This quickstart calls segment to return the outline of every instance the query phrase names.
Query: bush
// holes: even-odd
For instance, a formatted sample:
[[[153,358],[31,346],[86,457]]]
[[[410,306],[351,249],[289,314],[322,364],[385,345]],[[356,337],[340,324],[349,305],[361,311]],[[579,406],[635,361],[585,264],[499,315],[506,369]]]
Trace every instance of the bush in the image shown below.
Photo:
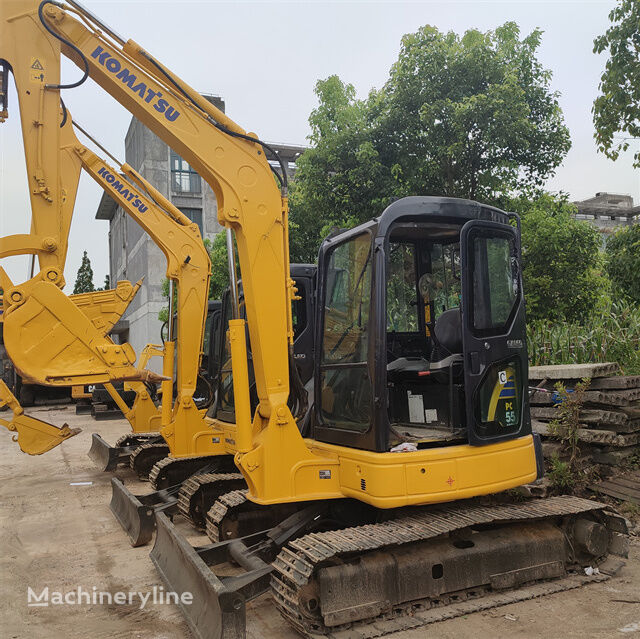
[[[608,239],[606,246],[606,269],[613,286],[614,294],[624,297],[636,304],[640,304],[640,224],[636,224],[619,230]]]
[[[527,325],[527,336],[530,365],[539,365],[608,362],[617,362],[626,374],[640,374],[640,307],[632,305],[623,300],[612,302],[593,312],[586,323],[571,323],[563,321],[551,323],[545,320],[530,320]]]
[[[561,461],[558,455],[553,455],[550,460],[550,467],[548,473],[547,473],[553,488],[556,492],[563,493],[570,492],[574,487],[576,483],[576,477],[568,462]]]
[[[565,198],[545,194],[530,202],[525,200],[515,203],[514,208],[519,209],[522,216],[522,244],[523,280],[529,318],[535,320],[545,319],[555,321],[584,322],[607,291],[607,283],[602,274],[603,269],[599,231],[587,222],[573,218],[576,209]]]

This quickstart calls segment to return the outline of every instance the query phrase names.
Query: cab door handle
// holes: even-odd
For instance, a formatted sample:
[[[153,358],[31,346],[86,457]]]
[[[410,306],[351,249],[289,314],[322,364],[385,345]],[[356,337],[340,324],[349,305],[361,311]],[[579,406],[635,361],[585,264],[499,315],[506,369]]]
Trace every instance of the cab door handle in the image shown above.
[[[471,374],[479,374],[481,369],[480,353],[477,351],[471,351],[469,354]]]

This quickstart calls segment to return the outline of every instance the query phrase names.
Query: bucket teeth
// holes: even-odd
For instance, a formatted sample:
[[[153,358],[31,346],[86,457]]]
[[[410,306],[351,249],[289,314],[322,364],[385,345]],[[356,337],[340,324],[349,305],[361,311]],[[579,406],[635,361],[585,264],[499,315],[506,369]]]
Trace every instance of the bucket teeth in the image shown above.
[[[12,440],[17,441],[22,451],[30,455],[40,455],[50,450],[81,431],[80,429],[72,429],[65,423],[61,428],[25,414],[24,410],[5,382],[0,378],[0,406],[7,406],[13,411],[11,420],[0,419],[0,424],[4,425],[8,430],[15,433]]]
[[[14,417],[10,424],[9,429],[18,433],[13,437],[18,443],[22,451],[30,455],[40,455],[49,451],[68,439],[81,432],[81,429],[72,429],[65,423],[61,428],[38,419],[23,414]]]

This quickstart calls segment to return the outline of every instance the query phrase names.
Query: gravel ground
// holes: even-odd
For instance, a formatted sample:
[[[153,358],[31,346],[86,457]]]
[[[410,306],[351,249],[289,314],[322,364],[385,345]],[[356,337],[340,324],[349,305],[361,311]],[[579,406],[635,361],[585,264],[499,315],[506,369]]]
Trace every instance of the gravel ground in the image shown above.
[[[97,423],[89,416],[75,416],[74,406],[30,409],[35,416],[59,425],[65,422],[84,431],[41,457],[23,455],[6,430],[0,431],[0,460],[1,498],[0,539],[3,547],[0,562],[0,636],[8,638],[159,639],[179,639],[191,637],[178,609],[172,604],[123,605],[51,605],[47,607],[27,607],[27,587],[39,594],[47,585],[50,591],[68,592],[79,587],[90,594],[93,588],[111,592],[147,591],[163,585],[148,557],[150,547],[132,548],[109,509],[111,475],[99,472],[87,456],[92,432],[98,432],[111,444],[129,428],[123,419]],[[632,538],[631,557],[621,574],[607,582],[462,617],[417,630],[388,635],[395,638],[481,639],[498,637],[599,638],[640,636],[640,540]],[[248,605],[248,638],[255,639],[266,637],[294,639],[298,636],[280,617],[266,595]],[[149,485],[138,481],[128,469],[116,473],[136,493],[147,493]]]

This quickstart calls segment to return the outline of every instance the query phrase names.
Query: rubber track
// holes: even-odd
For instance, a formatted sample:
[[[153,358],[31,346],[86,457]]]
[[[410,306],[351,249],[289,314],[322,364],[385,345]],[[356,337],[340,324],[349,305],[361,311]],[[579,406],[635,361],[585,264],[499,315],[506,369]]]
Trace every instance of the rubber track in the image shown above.
[[[149,480],[153,490],[158,490],[157,481],[160,474],[165,468],[173,464],[178,464],[196,460],[201,461],[206,459],[210,462],[217,458],[214,456],[205,457],[201,456],[195,456],[175,458],[169,457],[168,456],[156,462],[149,475]],[[194,476],[197,472],[197,468],[193,472]]]
[[[224,483],[233,482],[244,479],[241,473],[206,473],[204,474],[194,475],[185,480],[179,491],[177,505],[181,515],[196,527],[201,527],[200,523],[193,520],[191,516],[192,508],[192,500],[197,497],[197,493],[201,490],[207,490],[208,485],[214,486],[220,489],[220,492],[225,492]]]
[[[136,459],[143,451],[151,449],[159,449],[164,448],[166,451],[165,455],[169,455],[169,447],[164,443],[148,443],[146,444],[142,444],[135,449],[131,454],[129,460],[129,464],[132,470],[136,471],[135,464]],[[156,462],[149,474],[149,480],[151,480],[151,476],[155,468],[160,462]]]
[[[235,490],[220,496],[209,510],[206,517],[206,533],[212,543],[216,543],[220,541],[220,526],[225,517],[231,514],[232,511],[241,508],[247,501],[246,494],[248,490]]]
[[[125,435],[124,435],[117,439],[114,446],[117,448],[127,446],[131,446],[132,443],[127,443],[128,441],[133,439],[133,438],[138,438],[141,440],[146,439],[156,438],[160,436],[159,433],[151,433],[145,434],[139,433],[130,433]],[[133,444],[136,440],[134,439]]]
[[[334,531],[307,534],[288,543],[276,557],[271,582],[271,590],[277,607],[290,624],[305,636],[327,635],[363,639],[399,630],[425,625],[432,621],[416,618],[412,612],[417,602],[394,606],[393,611],[375,618],[330,628],[324,626],[321,618],[311,620],[298,609],[299,593],[308,584],[317,568],[329,560],[338,561],[344,557],[434,538],[460,529],[483,524],[498,524],[607,510],[607,505],[579,498],[565,496],[520,503],[483,506],[455,502],[393,520]],[[392,629],[380,633],[379,626],[393,620]]]
[[[162,470],[167,466],[171,464],[176,461],[174,458],[166,457],[157,462],[153,467],[149,475],[149,480],[153,489],[157,490],[156,482],[159,475]]]

